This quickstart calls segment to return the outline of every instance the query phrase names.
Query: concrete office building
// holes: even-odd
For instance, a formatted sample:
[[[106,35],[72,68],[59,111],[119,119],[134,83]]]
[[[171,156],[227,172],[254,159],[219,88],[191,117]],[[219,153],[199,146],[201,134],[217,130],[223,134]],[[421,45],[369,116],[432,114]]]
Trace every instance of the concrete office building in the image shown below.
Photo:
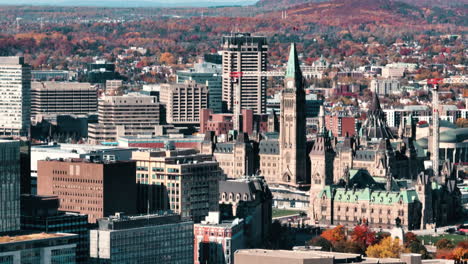
[[[223,57],[222,70],[223,76],[222,93],[222,99],[229,111],[233,112],[236,93],[234,84],[231,79],[231,74],[235,72],[259,72],[267,70],[267,59],[268,45],[265,37],[259,36],[253,36],[249,33],[235,33],[222,37],[222,53]],[[252,109],[257,114],[266,113],[266,94],[267,78],[258,76],[244,76],[239,78],[240,96],[240,103],[241,109]]]
[[[244,235],[244,220],[237,218],[233,220],[221,221],[220,214],[219,212],[210,212],[208,216],[199,224],[194,224],[194,234],[195,238],[194,249],[194,264],[202,264],[206,263],[215,264],[234,264],[234,253],[236,250],[246,248],[246,239]]]
[[[187,80],[191,80],[195,81],[199,84],[206,85],[208,89],[208,108],[212,110],[215,113],[223,113],[222,94],[222,77],[221,70],[222,72],[221,64],[217,64],[205,62],[195,64],[193,68],[186,71],[177,71],[177,83],[182,84]]]
[[[26,136],[28,133],[30,125],[30,108],[31,104],[30,100],[31,84],[31,70],[30,66],[24,63],[24,57],[0,57],[0,135],[17,135]]]
[[[120,90],[123,86],[123,81],[121,80],[106,80],[105,89],[105,94],[108,95],[112,96],[121,94],[121,92]]]
[[[199,154],[194,149],[170,150],[166,150],[148,151],[144,150],[134,152],[131,158],[137,162],[137,168],[136,181],[142,183],[160,185],[167,190],[167,197],[171,210],[179,214],[184,218],[190,218],[195,222],[199,222],[207,216],[209,211],[217,211],[219,207],[218,204],[218,195],[219,181],[222,177],[222,172],[217,162],[213,160],[211,155]]]
[[[370,85],[370,90],[375,93],[379,95],[388,95],[396,93],[398,93],[402,90],[399,89],[401,88],[400,81],[396,79],[372,79]]]
[[[146,215],[126,217],[120,214],[98,220],[99,228],[90,231],[90,256],[95,264],[124,264],[128,263],[151,264],[155,263],[176,264],[193,264],[193,222],[181,220],[180,216],[173,214],[151,215]]]
[[[88,223],[94,223],[100,218],[119,212],[127,212],[131,214],[137,213],[136,210],[137,205],[136,184],[134,178],[136,168],[134,162],[117,162],[103,161],[88,159],[73,159],[65,160],[47,160],[38,162],[38,194],[48,196],[58,196],[60,200],[59,210],[77,212],[88,215]]]
[[[97,111],[97,89],[89,83],[67,82],[32,82],[31,87],[31,116],[34,117],[38,115],[80,114],[86,114]]]
[[[0,195],[1,199],[0,204],[0,233],[11,231],[15,231],[20,229],[20,141],[14,141],[0,140]]]
[[[39,263],[70,264],[76,264],[76,245],[74,242],[76,235],[72,234],[60,233],[49,234],[45,233],[38,233],[36,234],[31,234],[12,236],[8,236],[0,237],[0,263],[5,264]]]
[[[155,129],[160,123],[160,105],[157,101],[157,98],[152,96],[146,96],[135,94],[120,96],[110,96],[100,99],[98,105],[98,123],[90,123],[88,129],[88,138],[90,143],[95,144],[102,142],[116,142],[119,136],[128,136],[155,135]]]
[[[57,196],[45,196],[23,195],[21,197],[21,230],[44,232],[49,233],[72,233],[78,236],[71,242],[76,243],[76,263],[88,263],[89,253],[89,241],[88,216],[84,214],[65,212],[58,210],[59,204],[59,200]]]
[[[208,88],[204,85],[198,84],[195,80],[190,81],[188,80],[181,84],[165,84],[161,85],[160,98],[160,102],[166,106],[166,122],[170,124],[199,124],[200,120],[200,110],[208,107]]]

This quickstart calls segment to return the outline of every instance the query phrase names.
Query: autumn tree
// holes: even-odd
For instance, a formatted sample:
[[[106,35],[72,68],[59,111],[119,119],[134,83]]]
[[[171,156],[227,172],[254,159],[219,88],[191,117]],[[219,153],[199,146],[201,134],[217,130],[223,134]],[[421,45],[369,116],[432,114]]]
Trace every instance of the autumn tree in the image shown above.
[[[339,225],[334,228],[325,230],[320,236],[326,239],[332,243],[335,243],[339,241],[343,241],[346,239],[344,226],[340,225]]]
[[[161,54],[159,62],[162,64],[170,65],[175,64],[175,58],[173,54],[169,52],[165,52]]]
[[[351,234],[351,239],[352,241],[357,243],[363,247],[363,248],[367,248],[368,246],[373,245],[377,241],[375,232],[371,231],[367,225],[358,225],[356,226],[355,226]]]
[[[385,237],[380,243],[373,245],[369,246],[366,251],[367,256],[377,258],[395,258],[399,257],[400,254],[406,250],[400,245],[400,241],[398,238],[394,239],[391,237]]]
[[[445,238],[438,240],[435,244],[437,250],[450,250],[454,248],[455,246],[452,242],[451,240]]]

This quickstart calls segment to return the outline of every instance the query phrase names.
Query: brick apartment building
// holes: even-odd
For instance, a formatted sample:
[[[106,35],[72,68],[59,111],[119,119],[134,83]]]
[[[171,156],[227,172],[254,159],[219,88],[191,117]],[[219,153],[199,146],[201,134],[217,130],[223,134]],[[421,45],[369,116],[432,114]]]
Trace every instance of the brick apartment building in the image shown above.
[[[131,214],[137,213],[137,198],[135,176],[136,166],[136,162],[119,162],[95,161],[87,159],[70,159],[66,160],[46,160],[38,161],[38,195],[58,196],[60,200],[60,205],[59,210],[88,214],[88,223],[95,223],[97,219],[114,214],[116,212],[123,212]]]
[[[214,131],[216,136],[224,134],[228,134],[230,130],[233,130],[233,120],[234,114],[228,113],[220,113],[216,114],[210,109],[201,109],[200,112],[200,133],[203,134],[208,131]],[[248,135],[252,135],[254,131],[259,132],[259,133],[268,131],[268,114],[254,114],[253,109],[242,109],[240,119],[241,131],[248,134]]]
[[[325,125],[327,129],[328,130],[332,132],[333,136],[338,137],[346,136],[347,133],[350,137],[351,136],[355,135],[356,130],[355,123],[356,122],[354,117],[338,116],[331,116],[327,115],[326,117],[325,115]]]

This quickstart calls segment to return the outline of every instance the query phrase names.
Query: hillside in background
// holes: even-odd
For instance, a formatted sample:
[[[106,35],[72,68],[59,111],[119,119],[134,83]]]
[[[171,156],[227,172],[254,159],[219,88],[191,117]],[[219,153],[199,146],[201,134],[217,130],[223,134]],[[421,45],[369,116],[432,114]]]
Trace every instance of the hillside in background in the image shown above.
[[[288,15],[288,19],[292,20],[296,20],[299,26],[309,23],[316,23],[322,25],[345,27],[349,26],[367,24],[401,26],[408,26],[413,25],[418,28],[431,24],[453,24],[467,26],[468,24],[466,19],[467,8],[447,8],[434,7],[430,8],[414,6],[406,3],[396,1],[384,0],[334,0],[320,3],[313,2],[295,5],[287,8]],[[274,11],[265,15],[271,17],[281,17],[280,11]]]
[[[468,5],[468,0],[398,0],[399,2],[403,2],[409,4],[418,6],[431,7],[435,6],[448,7],[457,7],[464,6]],[[319,2],[328,2],[328,0],[259,0],[256,5],[260,7],[273,7],[278,9],[294,5],[301,4]],[[349,0],[342,0],[343,3]]]

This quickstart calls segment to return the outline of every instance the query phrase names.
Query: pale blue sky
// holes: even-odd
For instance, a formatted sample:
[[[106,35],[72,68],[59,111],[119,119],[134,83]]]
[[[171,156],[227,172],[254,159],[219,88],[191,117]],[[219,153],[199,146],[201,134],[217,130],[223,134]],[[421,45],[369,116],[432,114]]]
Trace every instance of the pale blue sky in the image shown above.
[[[29,5],[48,5],[71,6],[79,5],[80,6],[119,6],[123,7],[128,6],[205,6],[228,5],[243,5],[254,4],[258,0],[78,0],[80,1],[72,0],[17,0],[13,2],[10,0],[0,0],[0,5],[20,5],[24,4]]]

